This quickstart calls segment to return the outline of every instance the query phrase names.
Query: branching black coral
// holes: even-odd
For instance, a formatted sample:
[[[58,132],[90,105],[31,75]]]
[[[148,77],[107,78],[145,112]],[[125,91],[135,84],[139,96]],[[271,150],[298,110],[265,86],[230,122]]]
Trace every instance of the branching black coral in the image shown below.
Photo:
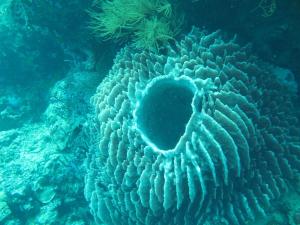
[[[153,50],[158,50],[161,45],[174,38],[180,29],[183,19],[182,15],[178,17],[174,6],[167,0],[116,0],[99,2],[99,0],[96,1],[97,10],[89,11],[91,18],[90,27],[94,34],[104,40],[111,39],[118,41],[124,41],[131,40],[137,48]]]

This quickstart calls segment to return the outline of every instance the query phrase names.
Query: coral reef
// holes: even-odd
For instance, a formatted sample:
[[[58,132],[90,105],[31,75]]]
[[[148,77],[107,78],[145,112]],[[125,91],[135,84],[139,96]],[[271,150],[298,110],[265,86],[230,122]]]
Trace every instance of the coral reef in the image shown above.
[[[0,85],[0,131],[8,130],[17,128],[22,126],[27,123],[37,121],[42,113],[46,106],[46,100],[47,96],[46,92],[34,86],[32,87],[26,87],[19,85]]]
[[[298,154],[297,139],[294,146],[290,148],[295,133],[299,137],[297,121],[292,114],[293,96],[297,93],[300,80],[300,24],[300,1],[253,0],[190,0],[184,1],[166,0],[0,0],[0,225],[51,225],[88,225],[107,223],[127,224],[162,223],[195,224],[199,216],[208,214],[198,220],[201,225],[231,225],[235,223],[234,215],[240,224],[247,220],[247,225],[299,225],[300,182]],[[235,133],[229,123],[225,129],[234,141],[245,138],[249,146],[249,169],[243,155],[242,140],[238,140],[237,155],[231,154],[223,143],[228,139],[217,138],[217,142],[224,151],[224,160],[212,149],[207,156],[198,143],[193,141],[198,133],[191,124],[203,114],[210,116],[217,121],[223,118],[221,113],[236,121],[230,112],[232,104],[221,98],[225,92],[241,95],[256,111],[242,108],[252,124],[255,132],[254,141],[244,134],[248,128],[242,130],[245,117],[236,126],[244,132],[242,136]],[[188,36],[180,43],[175,44],[174,37],[179,38],[178,32],[193,25],[212,31],[221,28],[228,33],[238,33],[239,43],[251,41],[255,54],[272,65],[263,63],[249,54],[248,47],[238,47],[235,40],[229,41],[217,34],[210,35],[196,31]],[[92,102],[98,110],[87,119],[90,109],[89,99],[95,92],[95,87],[111,67],[116,53],[123,44],[130,45],[119,53],[109,77],[100,86]],[[87,162],[88,172],[84,184],[85,169],[84,162],[89,145],[90,151]],[[203,176],[203,187],[199,188],[199,173],[195,170],[197,163]],[[235,177],[236,167],[236,156],[240,157],[240,176]],[[204,148],[210,148],[210,144],[205,138],[199,138]],[[93,36],[87,26],[91,15],[93,20],[90,26],[95,31]],[[204,200],[201,208],[196,205],[201,196]],[[201,136],[207,124],[200,123]],[[220,101],[230,109],[225,113]],[[225,182],[226,167],[228,171],[228,186]],[[110,39],[118,41],[99,41],[99,35],[102,40]],[[173,47],[163,48],[169,42]],[[84,127],[89,126],[88,137]],[[180,146],[186,141],[192,145]],[[153,52],[140,52],[143,48]],[[259,148],[253,147],[254,143],[258,143]],[[214,167],[216,176],[211,176]],[[281,144],[271,144],[274,140]],[[176,153],[178,148],[182,156]],[[195,111],[199,117],[195,119]],[[184,21],[181,12],[185,14]]]
[[[100,78],[98,74],[85,71],[71,70],[65,79],[56,83],[51,89],[50,94],[49,105],[43,113],[41,119],[35,122],[21,124],[17,128],[1,131],[0,136],[1,155],[0,160],[0,224],[10,225],[29,224],[41,225],[46,224],[76,225],[93,224],[92,219],[88,210],[88,206],[83,194],[85,169],[83,163],[86,156],[87,148],[85,141],[86,137],[83,128],[89,108],[89,98],[95,90],[95,84],[99,82]]]
[[[295,92],[289,90],[288,83],[282,83],[277,75],[273,75],[269,65],[260,61],[251,54],[249,46],[240,47],[234,38],[230,40],[223,38],[220,31],[208,34],[195,29],[174,47],[169,46],[166,55],[156,54],[147,51],[137,52],[129,47],[122,49],[115,59],[115,63],[109,74],[99,86],[92,100],[95,110],[89,121],[90,129],[90,149],[87,162],[88,169],[85,185],[85,196],[90,202],[91,211],[97,223],[114,224],[220,224],[240,225],[268,215],[275,207],[277,202],[295,181],[300,169],[300,134],[298,118],[298,109],[294,107],[296,100]]]

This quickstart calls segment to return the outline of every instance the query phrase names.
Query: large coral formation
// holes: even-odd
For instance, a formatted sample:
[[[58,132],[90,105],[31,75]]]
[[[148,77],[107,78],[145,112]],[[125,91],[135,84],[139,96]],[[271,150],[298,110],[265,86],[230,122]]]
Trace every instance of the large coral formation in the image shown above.
[[[127,47],[118,54],[113,67],[108,76],[100,85],[92,101],[95,108],[95,114],[90,121],[90,129],[91,141],[87,164],[88,172],[86,177],[85,196],[90,202],[91,211],[98,223],[117,224],[202,224],[218,222],[234,225],[240,225],[259,216],[265,216],[272,208],[273,204],[286,190],[300,170],[300,146],[299,123],[296,117],[294,103],[294,94],[264,67],[264,63],[252,56],[249,51],[249,46],[240,47],[235,40],[224,40],[219,31],[210,34],[195,29],[174,47],[169,47],[167,55],[160,55],[144,51],[138,53]]]

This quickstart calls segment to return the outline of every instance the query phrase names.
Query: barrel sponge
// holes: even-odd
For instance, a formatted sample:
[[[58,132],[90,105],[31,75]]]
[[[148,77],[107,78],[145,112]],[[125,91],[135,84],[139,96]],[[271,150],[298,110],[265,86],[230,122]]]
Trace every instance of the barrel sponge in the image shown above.
[[[164,55],[147,51],[137,52],[133,49],[126,47],[120,51],[109,74],[100,85],[92,99],[95,110],[89,122],[90,140],[90,149],[88,155],[85,195],[90,204],[91,211],[98,224],[160,224],[177,225],[202,224],[218,222],[233,225],[245,224],[259,216],[264,216],[271,211],[275,203],[299,174],[300,164],[300,139],[295,96],[268,71],[266,64],[250,54],[250,46],[240,46],[235,39],[225,39],[220,31],[209,33],[194,28],[182,41],[168,47]]]

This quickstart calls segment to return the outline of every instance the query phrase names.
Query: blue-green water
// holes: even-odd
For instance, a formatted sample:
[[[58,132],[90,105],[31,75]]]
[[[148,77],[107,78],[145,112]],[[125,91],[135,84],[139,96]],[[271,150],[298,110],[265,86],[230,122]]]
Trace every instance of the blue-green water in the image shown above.
[[[46,0],[0,0],[0,225],[96,224],[122,224],[219,225],[268,224],[293,225],[300,224],[300,114],[299,99],[300,67],[300,2],[295,0],[186,0],[87,0],[56,1]]]

